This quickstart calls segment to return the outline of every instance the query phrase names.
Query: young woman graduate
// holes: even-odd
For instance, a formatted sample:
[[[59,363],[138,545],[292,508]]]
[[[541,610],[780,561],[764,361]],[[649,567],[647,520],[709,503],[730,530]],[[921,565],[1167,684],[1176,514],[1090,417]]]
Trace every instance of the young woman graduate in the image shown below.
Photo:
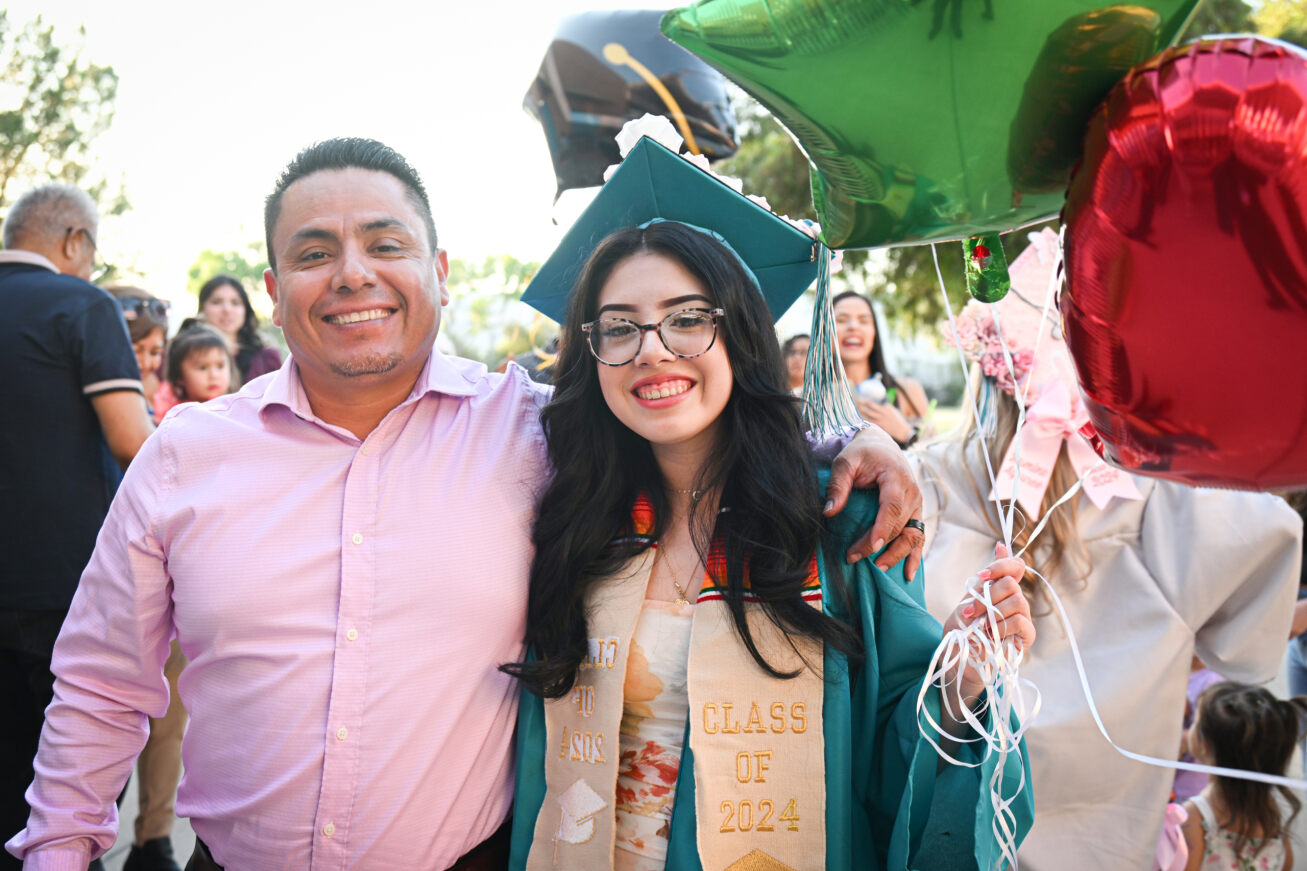
[[[958,686],[926,694],[930,712],[957,742],[951,752],[976,768],[948,766],[921,733],[915,705],[942,627],[925,610],[922,583],[903,576],[903,564],[882,572],[870,558],[845,566],[838,558],[876,510],[875,493],[858,492],[838,518],[822,521],[823,472],[814,467],[796,399],[790,394],[768,307],[779,314],[806,288],[817,271],[811,238],[647,138],[630,154],[538,275],[526,298],[557,319],[568,302],[555,397],[542,414],[555,476],[541,496],[535,526],[525,661],[505,666],[525,684],[518,729],[518,775],[511,868],[737,869],[992,868],[999,853],[991,834],[993,765],[956,710],[941,715],[940,695],[955,699]],[[999,611],[998,634],[1031,645],[1035,635],[1019,585],[1024,563],[1001,557],[980,573]],[[966,703],[979,712],[986,699],[980,677],[954,674]],[[1028,789],[1011,804],[1018,841],[1030,823]],[[979,611],[965,600],[947,620],[950,628],[970,623]],[[1011,764],[998,787],[1009,798],[1026,772]]]

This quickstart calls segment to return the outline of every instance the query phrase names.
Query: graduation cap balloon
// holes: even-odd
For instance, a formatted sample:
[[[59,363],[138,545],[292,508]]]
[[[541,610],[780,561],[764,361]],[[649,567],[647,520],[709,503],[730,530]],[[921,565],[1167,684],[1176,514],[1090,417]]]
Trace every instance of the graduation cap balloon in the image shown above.
[[[724,77],[698,58],[664,38],[659,31],[660,11],[624,11],[578,13],[563,19],[524,100],[524,108],[542,124],[555,170],[558,191],[601,185],[604,168],[620,160],[614,137],[626,122],[648,113],[672,118],[691,151],[715,160],[735,153],[735,120],[729,104]]]

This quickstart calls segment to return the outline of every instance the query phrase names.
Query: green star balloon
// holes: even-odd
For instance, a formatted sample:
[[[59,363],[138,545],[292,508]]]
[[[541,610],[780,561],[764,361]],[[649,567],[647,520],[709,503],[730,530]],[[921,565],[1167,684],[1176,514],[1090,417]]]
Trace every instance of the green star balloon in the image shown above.
[[[1176,41],[1199,0],[1152,0],[1114,5],[1088,0],[699,0],[693,6],[669,12],[661,21],[664,34],[708,62],[759,100],[790,130],[811,162],[813,195],[826,245],[838,248],[880,247],[983,236],[1050,219],[1058,214],[1089,116],[1127,70]]]

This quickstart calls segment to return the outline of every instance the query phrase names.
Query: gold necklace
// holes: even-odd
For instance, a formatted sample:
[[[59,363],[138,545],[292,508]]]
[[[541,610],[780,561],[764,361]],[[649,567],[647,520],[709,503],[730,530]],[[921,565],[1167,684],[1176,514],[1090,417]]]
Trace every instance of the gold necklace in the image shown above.
[[[682,494],[690,494],[692,501],[697,501],[705,491],[698,489],[687,489],[669,488],[671,492]]]
[[[664,562],[667,566],[670,579],[677,594],[676,605],[687,605],[691,604],[688,599],[686,591],[678,581],[675,576],[675,571],[671,563],[670,558],[665,556],[663,549],[660,544],[657,556],[662,557]],[[693,574],[690,579],[687,579],[687,583],[692,580]]]

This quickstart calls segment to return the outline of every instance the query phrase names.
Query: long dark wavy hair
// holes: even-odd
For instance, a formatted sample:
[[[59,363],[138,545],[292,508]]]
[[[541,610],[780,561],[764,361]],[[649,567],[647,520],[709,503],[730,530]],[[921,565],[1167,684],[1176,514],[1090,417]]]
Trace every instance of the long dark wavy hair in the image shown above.
[[[661,537],[670,508],[650,444],[620,422],[606,404],[581,325],[595,318],[598,296],[615,267],[632,256],[648,253],[670,258],[689,271],[726,315],[719,321],[717,341],[724,343],[735,385],[721,418],[721,441],[693,485],[700,491],[721,487],[721,513],[705,519],[706,506],[691,504],[690,526],[702,558],[713,541],[722,548],[726,571],[725,599],[742,642],[762,669],[776,677],[793,677],[767,663],[750,633],[745,616],[745,576],[765,615],[790,635],[817,639],[855,658],[862,652],[858,637],[848,626],[803,602],[801,595],[812,558],[823,536],[822,504],[796,398],[791,395],[767,306],[735,256],[710,236],[679,223],[665,222],[616,232],[600,243],[585,266],[569,305],[554,397],[541,414],[554,476],[539,500],[532,534],[536,552],[531,569],[526,639],[536,658],[502,667],[537,695],[555,699],[570,691],[587,650],[586,598],[595,586]],[[632,536],[631,509],[639,494],[648,495],[656,526],[649,537]]]
[[[1229,681],[1210,685],[1198,698],[1195,730],[1205,757],[1217,766],[1284,776],[1303,729],[1304,720],[1307,716],[1307,697],[1300,696],[1285,700],[1277,699],[1264,688]],[[1229,818],[1217,820],[1220,827],[1235,833],[1234,850],[1240,855],[1249,842],[1249,832],[1256,831],[1263,840],[1254,855],[1266,844],[1283,837],[1301,808],[1301,801],[1290,788],[1212,774],[1213,788],[1218,792]],[[1275,789],[1281,793],[1292,812],[1283,820],[1274,795]]]
[[[845,299],[857,299],[867,306],[870,311],[875,333],[875,338],[867,360],[871,376],[880,373],[882,384],[887,388],[895,388],[917,417],[924,417],[927,409],[918,409],[915,404],[889,370],[885,358],[883,348],[884,342],[880,323],[874,307],[865,296],[851,290],[839,293],[831,300],[832,308]]]

